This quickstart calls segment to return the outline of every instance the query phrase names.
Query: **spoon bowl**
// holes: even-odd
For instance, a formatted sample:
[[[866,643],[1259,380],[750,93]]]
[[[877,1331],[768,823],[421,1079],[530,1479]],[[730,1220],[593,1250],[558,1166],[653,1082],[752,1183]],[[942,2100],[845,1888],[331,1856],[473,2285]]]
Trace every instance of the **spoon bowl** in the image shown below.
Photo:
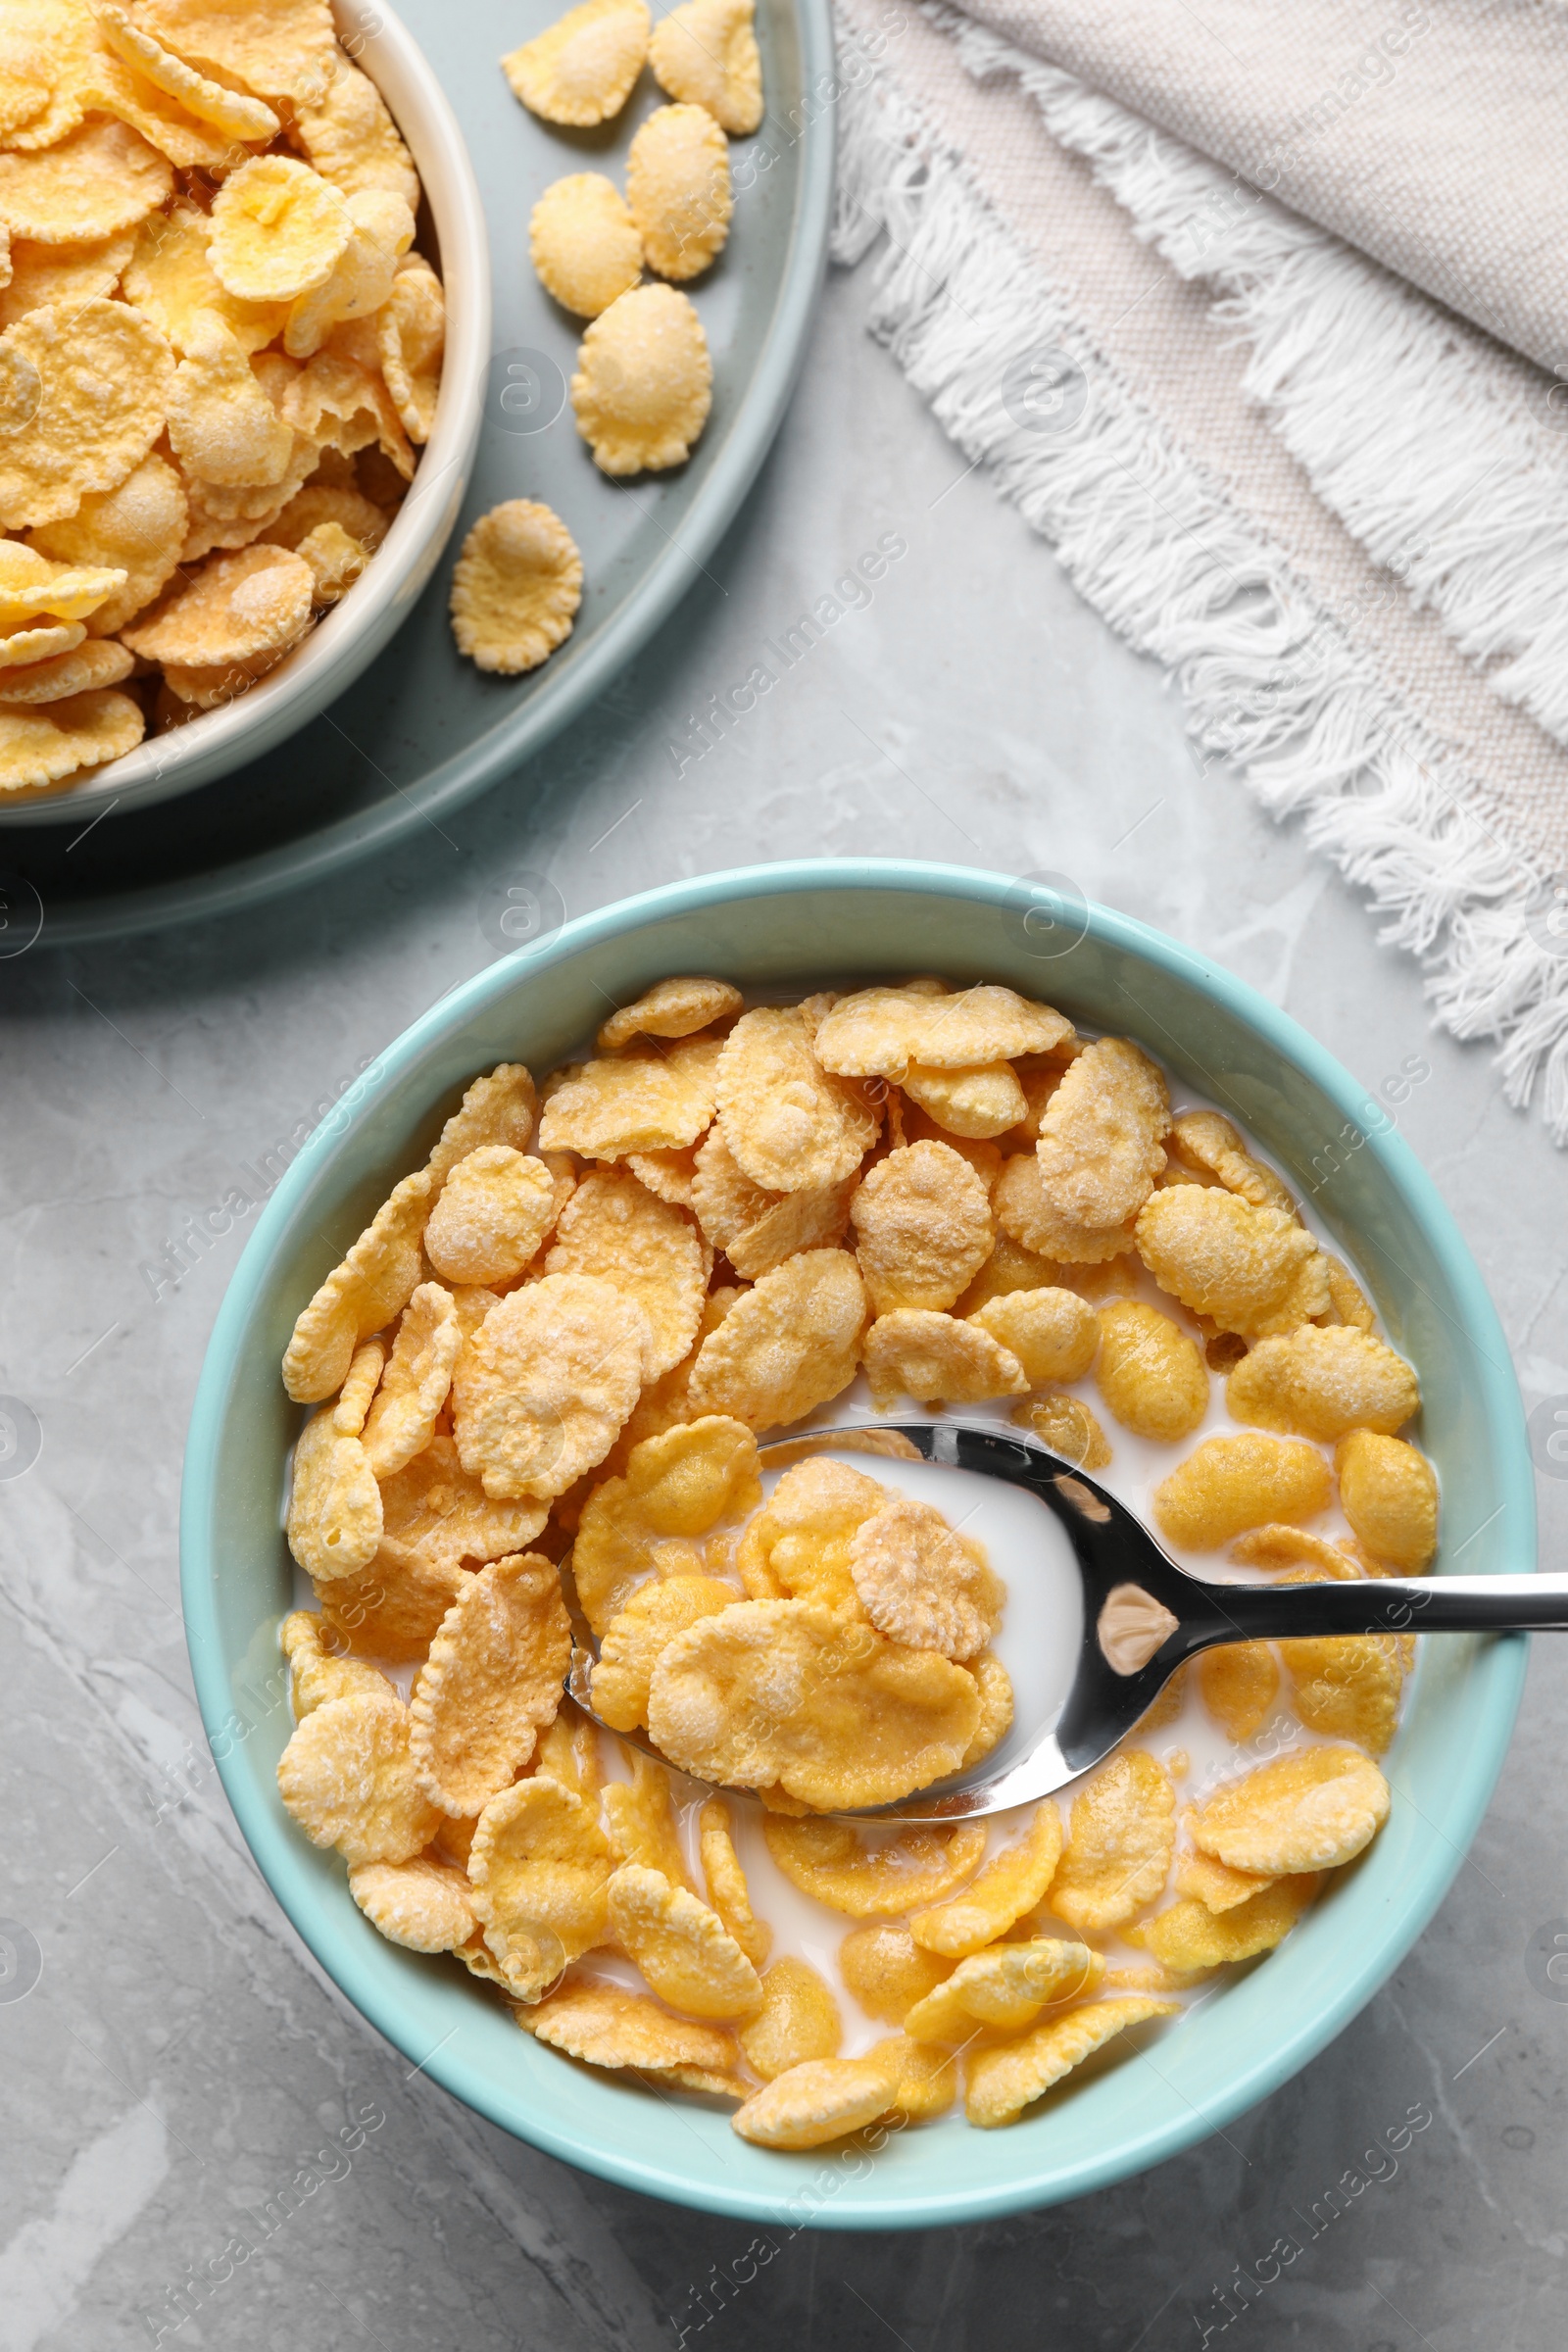
[[[1174,1563],[1129,1507],[1067,1460],[1022,1433],[944,1419],[826,1428],[759,1448],[763,1468],[780,1468],[814,1454],[857,1452],[921,1461],[1004,1481],[1035,1495],[1066,1535],[1082,1583],[1083,1606],[1076,1663],[1065,1699],[1054,1718],[1026,1727],[1027,1750],[1004,1767],[981,1764],[893,1803],[837,1812],[827,1818],[872,1821],[947,1821],[983,1817],[1039,1801],[1089,1771],[1134,1730],[1181,1665],[1206,1649],[1232,1642],[1390,1633],[1568,1630],[1568,1578],[1544,1575],[1424,1578],[1392,1577],[1272,1585],[1204,1582]],[[590,1680],[598,1649],[580,1619],[566,1691],[597,1724]],[[659,1762],[668,1761],[644,1734],[615,1734]]]

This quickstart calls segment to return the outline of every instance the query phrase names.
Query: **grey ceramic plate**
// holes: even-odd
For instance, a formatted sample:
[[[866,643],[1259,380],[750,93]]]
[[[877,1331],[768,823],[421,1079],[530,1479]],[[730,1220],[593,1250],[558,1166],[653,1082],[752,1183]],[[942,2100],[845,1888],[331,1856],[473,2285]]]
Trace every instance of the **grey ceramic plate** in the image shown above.
[[[502,778],[593,702],[676,607],[733,518],[778,428],[804,350],[824,264],[833,191],[832,38],[827,0],[757,0],[768,113],[756,138],[732,143],[737,204],[729,245],[716,267],[692,288],[715,364],[712,417],[688,466],[617,487],[597,471],[578,436],[565,392],[581,328],[539,288],[528,259],[528,213],[545,185],[566,172],[602,169],[619,181],[632,132],[662,97],[646,71],[623,117],[599,131],[564,131],[537,121],[513,99],[497,60],[561,13],[554,0],[399,0],[399,15],[441,76],[467,139],[486,207],[494,274],[495,337],[475,476],[448,557],[400,634],[348,694],[278,752],[176,802],[100,823],[82,839],[83,816],[7,837],[0,858],[0,906],[6,938],[65,946],[229,911],[364,857]],[[585,599],[569,644],[527,679],[484,677],[455,654],[445,612],[452,558],[472,518],[506,497],[541,497],[563,515],[584,554]]]

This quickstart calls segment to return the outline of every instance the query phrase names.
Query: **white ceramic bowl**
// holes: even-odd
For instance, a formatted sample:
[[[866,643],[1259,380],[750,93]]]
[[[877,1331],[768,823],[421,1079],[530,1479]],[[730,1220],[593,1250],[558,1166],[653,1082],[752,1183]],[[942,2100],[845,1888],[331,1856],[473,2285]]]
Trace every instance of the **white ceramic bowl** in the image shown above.
[[[390,10],[373,0],[333,0],[339,34],[356,63],[376,82],[412,153],[434,222],[448,314],[447,342],[435,427],[417,463],[414,483],[382,547],[359,582],[275,669],[234,703],[156,738],[65,787],[10,804],[0,801],[0,824],[50,824],[78,809],[91,816],[114,801],[118,813],[183,794],[273,750],[343,693],[386,645],[429,581],[457,521],[477,445],[491,337],[489,247],[480,195],[462,131],[424,55]]]

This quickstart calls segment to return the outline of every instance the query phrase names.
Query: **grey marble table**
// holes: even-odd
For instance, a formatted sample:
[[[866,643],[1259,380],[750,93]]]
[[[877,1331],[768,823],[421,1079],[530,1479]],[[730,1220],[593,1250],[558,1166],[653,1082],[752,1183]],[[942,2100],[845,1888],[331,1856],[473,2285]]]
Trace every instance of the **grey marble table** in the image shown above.
[[[870,852],[1071,873],[1084,890],[1202,948],[1288,1007],[1375,1090],[1413,1056],[1431,1069],[1396,1113],[1467,1233],[1498,1302],[1530,1402],[1568,1393],[1561,1160],[1535,1122],[1503,1106],[1486,1054],[1431,1032],[1416,968],[1375,945],[1373,920],[1291,828],[1275,829],[1233,777],[1194,762],[1171,690],[1074,598],[1045,548],[962,463],[863,330],[864,285],[831,284],[794,413],[750,506],[685,606],[590,724],[469,810],[353,876],[226,923],[0,967],[0,1386],[36,1413],[43,1450],[24,1476],[0,1479],[4,1890],[20,1973],[0,1982],[0,2061],[7,2089],[0,2222],[0,2352],[121,2352],[121,2347],[576,2347],[957,2352],[1047,2342],[1072,2352],[1165,2352],[1209,2341],[1330,2352],[1531,2352],[1561,2341],[1568,2133],[1568,1997],[1529,1956],[1533,1936],[1568,1912],[1568,1800],[1560,1765],[1568,1646],[1539,1642],[1517,1738],[1489,1818],[1438,1917],[1394,1980],[1327,2054],[1226,2134],[1107,2194],[994,2226],[906,2237],[799,2234],[760,2266],[751,2226],[717,2222],[603,2185],[507,2139],[410,2068],[348,2009],[297,1941],[242,1846],[201,1739],[177,1610],[176,1519],[182,1439],[205,1341],[245,1231],[213,1242],[176,1281],[170,1245],[414,1016],[495,956],[482,913],[497,881],[521,866],[548,872],[573,914],[662,880],[769,858]],[[705,698],[745,678],[761,646],[889,533],[907,545],[879,583],[715,749],[684,760],[678,744]],[[345,2165],[221,2286],[179,2297],[314,2149],[347,2126]],[[1251,2303],[1216,2293],[1291,2230],[1302,2248]],[[1539,1479],[1548,1557],[1568,1532],[1568,1482]],[[1414,2109],[1430,2119],[1397,2157],[1363,2154]]]

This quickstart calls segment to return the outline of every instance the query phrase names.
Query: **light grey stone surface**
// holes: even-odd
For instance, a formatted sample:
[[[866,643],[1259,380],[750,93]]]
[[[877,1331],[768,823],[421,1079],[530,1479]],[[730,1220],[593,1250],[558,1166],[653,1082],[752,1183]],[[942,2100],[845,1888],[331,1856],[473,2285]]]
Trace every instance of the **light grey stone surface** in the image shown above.
[[[182,1438],[207,1334],[245,1235],[237,1229],[155,1298],[141,1268],[405,1024],[493,956],[478,916],[484,892],[518,866],[548,871],[573,914],[664,879],[770,858],[870,852],[1070,873],[1086,891],[1201,947],[1292,1010],[1375,1091],[1413,1054],[1431,1064],[1396,1115],[1471,1240],[1507,1326],[1529,1400],[1568,1394],[1561,1156],[1499,1098],[1484,1048],[1461,1050],[1429,1029],[1416,969],[1378,947],[1364,906],[1221,771],[1198,772],[1167,685],[1104,632],[1015,514],[971,478],[862,327],[863,286],[831,285],[797,404],[757,495],[688,603],[592,724],[466,812],[360,873],[228,923],[0,967],[0,1386],[37,1413],[44,1447],[26,1475],[0,1480],[4,1888],[0,1908],[37,1940],[42,1976],[0,1984],[0,2067],[8,2089],[0,2222],[0,2352],[112,2352],[152,2341],[239,2352],[294,2346],[636,2348],[955,2352],[1048,2343],[1075,2352],[1168,2352],[1223,2330],[1214,2285],[1259,2257],[1414,2106],[1433,2120],[1225,2332],[1227,2343],[1329,2352],[1543,2352],[1562,2337],[1568,2013],[1526,1970],[1531,1933],[1568,1911],[1568,1806],[1560,1764],[1568,1645],[1540,1641],[1513,1751],[1487,1823],[1435,1922],[1393,1981],[1324,2057],[1226,2134],[1105,2195],[992,2227],[905,2237],[797,2236],[709,2323],[712,2285],[758,2234],[585,2180],[478,2122],[379,2041],[310,1962],[247,1856],[209,1762],[191,1696],[176,1595],[176,1521]],[[867,609],[849,613],[722,745],[678,774],[665,745],[705,696],[743,678],[761,645],[887,532],[907,541]],[[338,2127],[364,2111],[382,2118],[332,2181],[178,2328],[170,2297]],[[1563,1559],[1568,1483],[1540,1480],[1546,1557]]]

